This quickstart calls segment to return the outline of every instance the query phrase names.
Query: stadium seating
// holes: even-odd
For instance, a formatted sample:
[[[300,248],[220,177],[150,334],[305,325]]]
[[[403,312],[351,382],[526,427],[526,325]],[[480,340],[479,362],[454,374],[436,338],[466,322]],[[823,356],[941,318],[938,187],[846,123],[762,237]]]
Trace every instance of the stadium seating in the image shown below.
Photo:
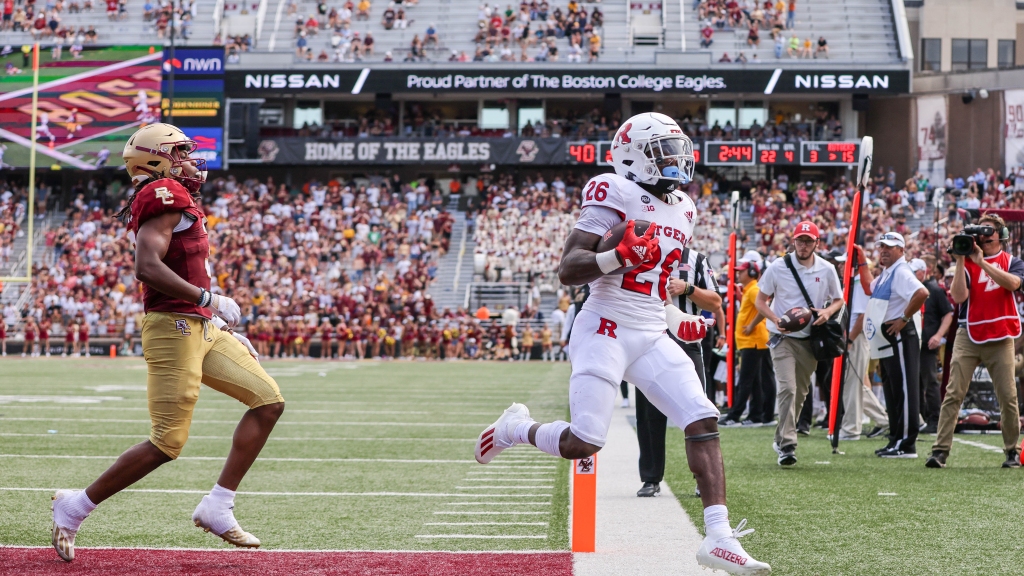
[[[95,27],[98,37],[97,45],[148,45],[152,44],[163,45],[170,40],[157,38],[155,20],[145,22],[143,16],[146,0],[127,0],[127,16],[122,19],[110,20],[102,1],[96,0],[94,10],[75,13],[64,12],[61,16],[61,25],[68,28]],[[196,1],[193,10],[195,15],[192,20],[190,37],[186,39],[177,34],[175,44],[181,46],[185,45],[208,46],[214,42],[216,24],[214,17],[214,9],[217,3],[213,1]],[[26,31],[2,31],[0,35],[0,45],[10,45],[15,46],[33,42],[33,36]],[[53,42],[45,37],[40,43],[44,48]]]
[[[711,62],[717,62],[724,53],[734,58],[742,51],[749,59],[756,50],[762,62],[767,64],[780,63],[786,65],[810,65],[851,62],[880,64],[897,63],[900,59],[894,26],[891,0],[817,0],[797,2],[795,29],[783,31],[787,40],[794,31],[802,42],[806,37],[816,42],[819,36],[825,37],[829,46],[829,58],[796,60],[785,55],[779,60],[775,59],[773,41],[768,30],[761,29],[759,49],[753,50],[747,44],[747,28],[715,30],[711,52]],[[666,48],[678,50],[685,34],[685,44],[688,51],[699,50],[701,22],[691,0],[681,0],[667,3],[667,17]],[[683,28],[678,27],[680,7],[684,10]]]

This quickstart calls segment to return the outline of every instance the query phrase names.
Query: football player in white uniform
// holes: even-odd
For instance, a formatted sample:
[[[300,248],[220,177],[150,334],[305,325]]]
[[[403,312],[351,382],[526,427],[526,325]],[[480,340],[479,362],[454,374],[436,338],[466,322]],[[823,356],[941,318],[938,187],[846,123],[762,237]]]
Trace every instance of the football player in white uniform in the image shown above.
[[[734,530],[728,521],[724,467],[719,444],[716,407],[707,399],[691,360],[666,333],[666,327],[685,342],[700,341],[714,321],[685,313],[667,303],[666,283],[680,260],[683,247],[691,240],[696,208],[688,196],[677,189],[691,181],[694,164],[692,144],[673,119],[659,113],[645,113],[630,117],[615,134],[611,152],[615,173],[593,177],[583,189],[583,207],[573,231],[566,240],[559,268],[560,281],[567,285],[590,284],[590,296],[575,319],[568,354],[573,366],[569,389],[571,424],[563,421],[541,424],[531,419],[527,407],[515,402],[495,423],[483,431],[476,442],[476,461],[486,464],[507,447],[528,443],[556,457],[579,459],[594,455],[605,443],[620,380],[633,382],[658,409],[684,430],[688,460],[704,504],[706,536],[696,555],[699,565],[741,575],[767,575],[771,567],[750,557],[737,539],[753,530],[743,530],[745,520]],[[628,225],[619,246],[602,253],[595,252],[604,233],[621,222],[637,219],[652,221],[646,233],[638,237]],[[637,266],[626,274],[609,274],[625,266]]]

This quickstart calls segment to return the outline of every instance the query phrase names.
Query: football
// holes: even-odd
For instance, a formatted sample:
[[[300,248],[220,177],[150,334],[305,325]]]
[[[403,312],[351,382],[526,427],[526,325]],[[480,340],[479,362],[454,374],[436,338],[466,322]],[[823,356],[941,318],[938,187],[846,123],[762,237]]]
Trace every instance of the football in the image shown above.
[[[604,234],[598,244],[595,252],[600,253],[610,250],[614,250],[621,241],[625,233],[628,221],[623,221],[613,227]],[[643,220],[634,220],[634,233],[638,236],[642,236],[646,232],[650,222]],[[635,268],[638,266],[626,267],[624,266],[608,274],[622,274]]]
[[[778,325],[781,329],[792,332],[800,331],[810,323],[813,317],[812,311],[806,307],[795,307],[785,312],[780,318]]]

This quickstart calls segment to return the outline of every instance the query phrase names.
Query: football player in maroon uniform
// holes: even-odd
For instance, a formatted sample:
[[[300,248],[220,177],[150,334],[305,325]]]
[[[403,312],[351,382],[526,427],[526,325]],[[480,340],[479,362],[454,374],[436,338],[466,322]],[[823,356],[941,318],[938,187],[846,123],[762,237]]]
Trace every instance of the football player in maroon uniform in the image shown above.
[[[263,370],[248,339],[227,329],[240,321],[240,306],[226,295],[212,293],[207,261],[209,249],[204,213],[195,203],[205,178],[205,161],[190,157],[197,145],[175,126],[159,123],[140,128],[125,145],[123,158],[136,190],[118,217],[127,217],[129,236],[135,244],[135,276],[143,285],[145,315],[142,325],[142,346],[148,366],[147,395],[151,426],[150,438],[124,452],[112,466],[83,491],[58,490],[53,498],[52,544],[65,562],[74,560],[74,539],[83,521],[96,506],[178,456],[185,443],[201,383],[241,401],[249,407],[236,429],[230,453],[218,480],[210,494],[204,497],[191,516],[195,525],[239,547],[259,547],[259,539],[241,529],[232,512],[235,490],[260,452],[285,407],[277,383]]]

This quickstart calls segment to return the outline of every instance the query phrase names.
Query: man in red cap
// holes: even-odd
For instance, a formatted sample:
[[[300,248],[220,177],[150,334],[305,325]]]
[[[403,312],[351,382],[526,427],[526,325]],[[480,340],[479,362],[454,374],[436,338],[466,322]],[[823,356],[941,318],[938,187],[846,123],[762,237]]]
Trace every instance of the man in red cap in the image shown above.
[[[818,364],[809,342],[810,324],[799,331],[790,332],[779,327],[780,316],[797,307],[809,307],[815,314],[814,325],[821,325],[843,308],[842,291],[836,270],[831,264],[815,255],[820,231],[811,221],[802,221],[795,226],[792,251],[783,258],[776,259],[766,269],[759,284],[760,291],[755,303],[758,312],[767,319],[767,327],[770,334],[769,345],[776,375],[779,416],[773,447],[778,455],[778,464],[785,466],[796,464],[797,428],[797,417],[810,388],[810,379]],[[804,297],[801,285],[809,297]]]

